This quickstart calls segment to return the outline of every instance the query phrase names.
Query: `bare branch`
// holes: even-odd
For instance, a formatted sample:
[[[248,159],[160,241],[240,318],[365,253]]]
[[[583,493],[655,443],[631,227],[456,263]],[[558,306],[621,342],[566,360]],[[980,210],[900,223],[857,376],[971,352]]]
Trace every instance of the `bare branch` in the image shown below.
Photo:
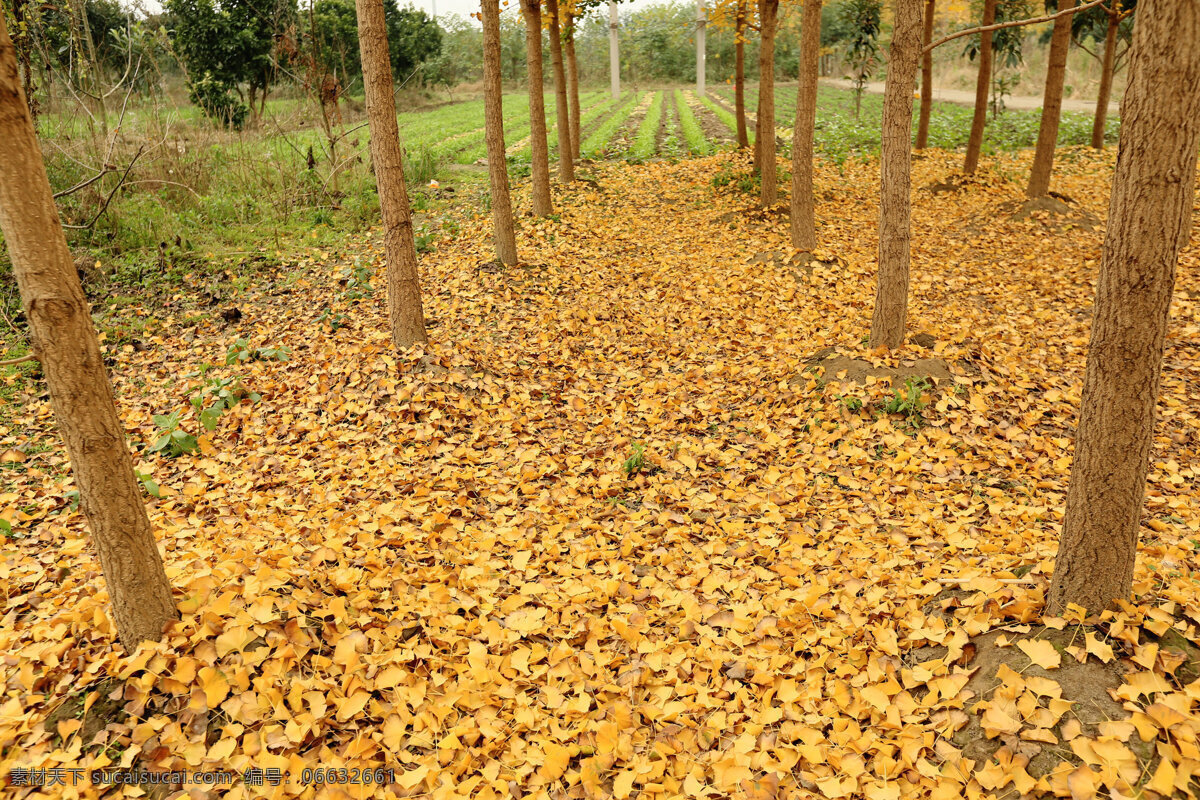
[[[145,150],[144,144],[138,150],[128,164],[117,183],[108,194],[100,208],[89,222],[85,225],[63,225],[63,227],[68,229],[83,230],[91,229],[106,210],[108,206],[118,190],[123,186],[128,175]]]
[[[72,194],[86,187],[99,180],[109,173],[116,170],[111,165],[105,164],[97,174],[92,177],[81,182],[72,187],[53,194],[53,198],[56,199]]]
[[[925,47],[922,51],[923,54],[931,51],[937,47],[950,41],[966,36],[1013,27],[1017,27],[1053,21],[1061,17],[1071,15],[1103,4],[1107,0],[1093,0],[1088,3],[1063,10],[1051,15],[1001,23],[969,29],[957,32],[942,38]]]
[[[9,366],[19,364],[26,362],[40,360],[32,353],[25,354],[26,355],[11,359],[0,361],[0,366]]]

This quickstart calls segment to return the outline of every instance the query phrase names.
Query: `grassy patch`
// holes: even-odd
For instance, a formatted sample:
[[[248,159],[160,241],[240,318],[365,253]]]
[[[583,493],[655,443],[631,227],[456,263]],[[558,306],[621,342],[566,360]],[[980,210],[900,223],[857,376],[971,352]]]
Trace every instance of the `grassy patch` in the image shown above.
[[[691,108],[685,100],[684,96],[677,90],[675,94],[676,102],[679,118],[679,125],[688,150],[693,155],[707,155],[713,152],[713,146],[708,140],[700,126]]]
[[[654,97],[639,127],[633,144],[626,157],[628,161],[643,161],[653,156],[657,149],[657,135],[661,121],[664,93],[660,91],[655,93]]]

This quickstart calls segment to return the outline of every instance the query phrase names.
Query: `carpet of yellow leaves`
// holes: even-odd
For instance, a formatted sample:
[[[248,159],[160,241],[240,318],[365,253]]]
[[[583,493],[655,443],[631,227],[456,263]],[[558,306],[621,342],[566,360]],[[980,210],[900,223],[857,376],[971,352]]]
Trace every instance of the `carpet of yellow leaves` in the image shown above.
[[[964,193],[915,192],[911,329],[935,338],[884,357],[864,350],[873,293],[878,165],[855,162],[819,173],[822,265],[808,273],[756,255],[786,248],[786,219],[741,212],[748,198],[714,192],[708,181],[729,155],[675,164],[596,166],[597,185],[580,184],[560,199],[561,221],[522,219],[520,268],[492,265],[485,219],[473,218],[423,262],[432,344],[423,355],[390,353],[379,279],[374,300],[340,300],[332,274],[355,257],[380,264],[380,245],[363,240],[296,258],[294,276],[251,288],[238,325],[181,326],[182,312],[147,337],[149,352],[120,352],[113,380],[133,441],[152,439],[151,414],[185,409],[199,363],[221,364],[232,340],[292,349],[292,359],[217,368],[265,397],[227,412],[199,455],[143,463],[164,490],[149,506],[183,616],[163,642],[124,656],[105,615],[107,597],[80,513],[49,514],[69,488],[60,447],[31,459],[0,499],[6,517],[35,531],[0,553],[4,695],[0,703],[0,769],[126,765],[158,770],[278,768],[294,775],[287,786],[207,790],[212,796],[433,797],[971,797],[1037,795],[1171,796],[1197,790],[1200,685],[1185,642],[1200,641],[1194,539],[1200,538],[1197,401],[1200,397],[1200,251],[1195,236],[1181,260],[1135,586],[1137,602],[1080,631],[1077,646],[1060,651],[1036,635],[1064,500],[1102,230],[1076,230],[1046,218],[1009,221],[996,208],[1019,199],[1029,155],[998,158]],[[971,637],[1006,626],[1011,647],[1052,677],[1065,660],[1101,659],[1126,675],[1117,698],[1132,714],[1090,735],[1058,722],[1065,710],[1056,682],[1001,667],[1001,688],[977,709],[966,693]],[[954,378],[925,393],[924,422],[878,411],[891,387],[847,384],[809,365],[826,348],[887,365],[922,357],[945,360]],[[1016,736],[1062,761],[1049,775],[1031,776],[1007,747],[988,764],[963,759],[952,735],[977,713],[989,737]],[[1112,157],[1072,151],[1061,158],[1057,188],[1104,219]],[[303,767],[394,768],[392,786],[301,787]],[[49,405],[34,398],[0,447],[51,434]],[[954,156],[935,153],[914,163],[917,188],[953,172]],[[6,796],[96,796],[96,788],[4,789]],[[327,304],[349,318],[336,333],[317,320]],[[1162,759],[1144,771],[1130,749],[1140,742]],[[646,464],[628,478],[621,466],[643,444]],[[110,709],[100,724],[82,724],[91,706]]]

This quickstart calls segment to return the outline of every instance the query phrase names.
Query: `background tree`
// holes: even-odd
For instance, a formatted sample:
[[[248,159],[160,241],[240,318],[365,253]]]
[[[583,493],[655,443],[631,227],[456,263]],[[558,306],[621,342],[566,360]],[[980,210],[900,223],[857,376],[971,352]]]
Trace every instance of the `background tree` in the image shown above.
[[[272,56],[276,36],[295,20],[296,12],[295,0],[168,0],[165,4],[173,31],[172,42],[177,56],[186,69],[190,98],[211,118],[227,125],[240,126],[249,110],[260,114],[274,75]]]
[[[775,34],[779,0],[759,0],[760,40],[759,67],[759,94],[758,99],[756,152],[759,158],[760,182],[760,204],[765,207],[773,205],[777,200],[776,135],[774,113],[774,66]]]
[[[357,14],[364,88],[370,131],[370,147],[384,227],[385,254],[387,261],[388,302],[392,341],[399,350],[427,340],[421,297],[413,228],[400,148],[384,7],[382,0],[357,0]]]
[[[881,147],[881,189],[877,289],[869,342],[871,347],[897,348],[903,344],[906,325],[910,256],[911,130],[912,123],[913,87],[921,57],[922,0],[894,0],[895,21],[890,51],[885,90]]]
[[[10,252],[33,347],[42,366],[56,420],[63,438],[110,596],[117,633],[126,650],[131,651],[143,640],[160,640],[165,624],[178,617],[170,588],[134,473],[87,303],[61,227],[20,80],[14,50],[4,19],[0,14],[0,230]]]
[[[502,102],[502,84],[500,70],[499,0],[481,0],[484,54],[484,86],[486,142],[495,249],[499,260],[506,265],[515,265],[517,261],[513,218],[507,172],[506,150],[504,142]],[[560,155],[565,146],[570,159],[570,142],[563,143],[560,135]]]
[[[1057,17],[1054,21],[1048,56],[1047,73],[1039,132],[1026,195],[1032,199],[1048,195],[1061,113],[1066,64],[1070,41],[1071,15]],[[1066,0],[1062,8],[1072,8],[1077,5],[1077,0]]]
[[[792,245],[798,250],[810,252],[816,248],[813,172],[814,143],[820,46],[821,0],[804,0],[798,91],[792,148],[792,169],[790,225]]]
[[[735,108],[737,141],[739,148],[748,148],[749,144],[745,113],[745,44],[749,22],[748,15],[751,9],[747,0],[737,0],[736,5],[735,28],[736,45],[735,62]]]
[[[363,75],[360,54],[360,45],[357,29],[357,13],[354,0],[318,0],[314,5],[312,18],[319,56],[328,71],[337,75],[343,86],[348,86]],[[404,82],[423,63],[438,56],[442,45],[442,31],[424,11],[408,7],[400,8],[394,0],[384,0],[383,4],[391,71],[394,81]]]
[[[1153,432],[1167,324],[1179,251],[1187,242],[1192,215],[1200,131],[1200,15],[1200,3],[1145,0],[1134,33],[1131,75],[1123,106],[1118,158],[1094,305],[1095,310],[1063,528],[1048,600],[1048,612],[1059,615],[1074,603],[1096,614],[1130,594]]]
[[[540,0],[521,0],[521,10],[525,20],[528,79],[528,92],[531,126],[531,167],[533,211],[536,216],[547,216],[553,212],[549,177],[548,144],[545,113],[542,39],[541,6]]]
[[[973,175],[977,168],[981,153],[987,117],[987,106],[992,70],[992,30],[985,30],[980,33],[977,49],[978,67],[973,115],[962,172],[966,175]],[[997,0],[984,0],[980,24],[985,28],[994,24],[996,11]]]
[[[932,107],[932,69],[933,63],[932,50],[924,50],[921,71],[921,97],[916,145],[916,150],[923,150],[927,145],[931,111]],[[923,22],[923,47],[928,47],[932,41],[936,9],[936,0],[926,0]]]
[[[549,25],[549,40],[555,83],[556,112],[556,127],[558,138],[559,182],[568,183],[574,181],[574,163],[569,110],[567,95],[566,73],[563,58],[562,34],[560,24],[559,9],[557,0],[546,0],[546,13]]]
[[[562,27],[563,47],[567,77],[569,108],[571,153],[574,160],[580,159],[580,126],[581,114],[579,92],[579,73],[575,42],[577,16],[573,0],[565,0],[560,7],[563,14]]]
[[[1133,19],[1137,0],[1111,0],[1111,2],[1073,15],[1071,29],[1073,42],[1100,62],[1101,73],[1097,96],[1091,143],[1094,148],[1103,150],[1108,109],[1111,99],[1113,80],[1132,39]],[[1089,47],[1088,43],[1102,45],[1099,54]]]
[[[861,112],[861,98],[866,86],[878,65],[878,38],[882,22],[882,0],[845,0],[839,8],[843,26],[848,32],[845,60],[851,70],[850,79],[854,82],[856,118]]]

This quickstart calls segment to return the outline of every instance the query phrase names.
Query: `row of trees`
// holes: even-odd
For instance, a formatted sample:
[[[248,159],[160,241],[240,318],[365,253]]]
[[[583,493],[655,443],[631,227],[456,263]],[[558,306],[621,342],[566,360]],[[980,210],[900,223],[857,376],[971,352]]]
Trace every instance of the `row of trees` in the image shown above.
[[[1049,600],[1049,612],[1061,613],[1070,602],[1096,611],[1129,594],[1175,265],[1190,224],[1200,132],[1200,47],[1200,4],[1146,0],[1135,31],[1131,78],[1126,96],[1118,162],[1098,284],[1093,331],[1061,547]],[[62,233],[18,71],[15,50],[0,19],[0,229],[10,247],[36,356],[41,362],[108,585],[118,632],[126,648],[157,637],[176,613],[162,563],[137,487],[87,305]],[[923,55],[939,42],[922,43],[923,0],[895,0],[895,28],[891,42],[884,117],[877,294],[870,335],[871,346],[893,348],[904,342],[908,287],[912,89]],[[391,335],[398,350],[426,340],[415,247],[397,130],[385,11],[381,0],[357,0],[358,31],[374,162],[384,220]],[[517,262],[502,126],[498,0],[482,0],[487,133],[496,253],[505,265]],[[805,31],[793,151],[792,230],[797,249],[808,250],[816,243],[811,163],[820,0],[804,0]],[[540,65],[541,17],[548,16],[561,143],[559,181],[571,183],[578,137],[570,122],[557,2],[523,0],[522,12],[530,27],[529,63],[534,73]],[[535,156],[533,175],[541,215],[552,212],[540,81],[530,91]],[[763,80],[759,113],[764,205],[774,205],[776,163],[771,119],[771,80]],[[759,0],[762,74],[771,76],[771,39],[777,0]],[[1056,31],[1070,24],[1071,7],[1052,16]],[[1037,161],[1029,192],[1037,196]]]

